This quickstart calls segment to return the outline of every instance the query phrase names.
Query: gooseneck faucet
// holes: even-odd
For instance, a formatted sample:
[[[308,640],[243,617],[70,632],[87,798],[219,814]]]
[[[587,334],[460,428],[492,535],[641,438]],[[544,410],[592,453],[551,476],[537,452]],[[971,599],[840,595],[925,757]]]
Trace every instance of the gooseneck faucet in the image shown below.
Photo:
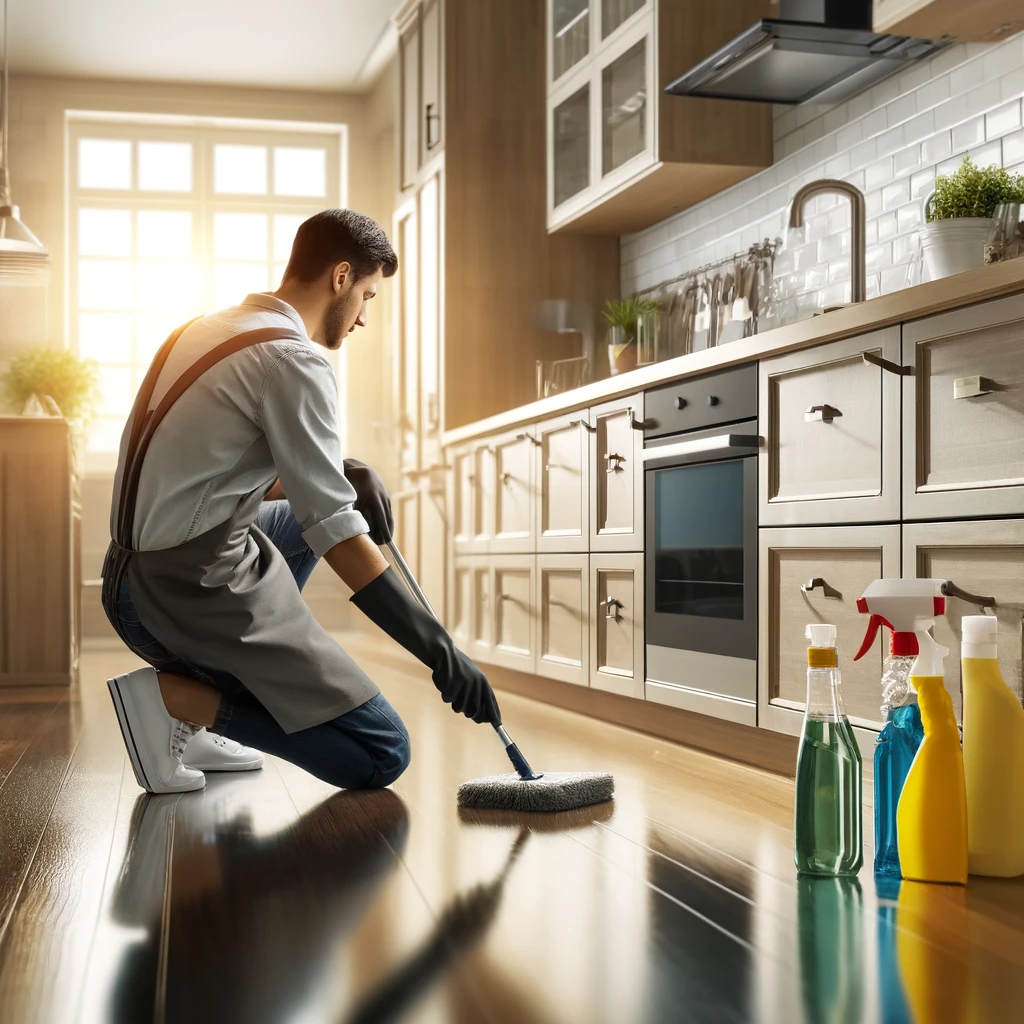
[[[804,226],[804,206],[809,199],[822,194],[837,194],[849,198],[851,206],[851,296],[853,302],[863,302],[866,297],[866,252],[865,197],[857,187],[838,179],[819,179],[806,184],[796,192],[791,203],[789,221],[789,228],[800,228]]]

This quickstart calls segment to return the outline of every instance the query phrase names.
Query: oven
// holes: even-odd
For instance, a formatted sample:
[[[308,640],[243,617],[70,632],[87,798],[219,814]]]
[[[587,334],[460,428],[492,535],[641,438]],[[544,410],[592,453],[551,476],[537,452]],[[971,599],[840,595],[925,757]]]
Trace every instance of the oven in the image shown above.
[[[756,717],[757,595],[757,456],[761,441],[757,434],[757,367],[747,366],[661,387],[645,394],[644,450],[645,504],[645,624],[647,693],[656,700],[753,724]]]

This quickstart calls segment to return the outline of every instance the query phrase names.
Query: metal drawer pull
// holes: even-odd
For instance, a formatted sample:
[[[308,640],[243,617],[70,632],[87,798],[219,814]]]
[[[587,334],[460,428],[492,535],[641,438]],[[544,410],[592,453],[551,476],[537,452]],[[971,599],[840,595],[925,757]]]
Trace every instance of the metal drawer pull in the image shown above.
[[[538,447],[542,445],[542,442],[532,435],[527,432],[516,434],[516,440],[529,440],[534,445]]]
[[[623,464],[626,460],[624,456],[616,453],[606,453],[603,457],[608,464],[606,468],[606,473],[610,474],[621,470]]]
[[[512,474],[508,472],[503,472],[501,475],[501,481],[504,485],[508,486],[510,482],[513,478]]]
[[[605,613],[605,618],[611,620],[618,622],[622,618],[619,613],[619,609],[624,609],[624,603],[609,595],[604,601]]]
[[[907,365],[901,365],[893,361],[886,359],[879,355],[873,352],[862,352],[862,359],[865,364],[873,365],[901,377],[914,375],[914,367]]]
[[[582,419],[575,419],[568,422],[569,427],[582,426],[587,431],[593,433],[597,433],[597,427]]]
[[[810,594],[816,589],[820,588],[823,592],[823,596],[827,598],[841,599],[843,594],[828,584],[824,578],[819,577],[815,577],[800,586],[801,591],[806,594]]]
[[[636,418],[634,410],[630,409],[630,427],[635,430],[644,430],[646,427],[646,420],[639,420]]]
[[[805,421],[810,422],[819,421],[830,425],[834,419],[842,416],[841,410],[826,404],[809,407],[805,412]]]
[[[942,584],[941,591],[945,596],[959,599],[968,603],[974,604],[982,608],[996,608],[996,598],[976,595],[964,590],[948,579]]]
[[[1000,389],[998,384],[990,378],[979,375],[954,379],[954,400],[977,397],[993,393]]]
[[[710,451],[734,449],[756,449],[762,447],[765,441],[757,435],[724,434],[658,446],[646,447],[642,453],[642,461],[695,454]]]

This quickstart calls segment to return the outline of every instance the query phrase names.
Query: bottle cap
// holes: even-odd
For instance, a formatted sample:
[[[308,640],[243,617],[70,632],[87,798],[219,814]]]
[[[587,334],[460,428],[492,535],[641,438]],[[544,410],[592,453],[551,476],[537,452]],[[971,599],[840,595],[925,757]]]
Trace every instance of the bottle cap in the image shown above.
[[[932,636],[929,631],[934,624],[934,619],[929,619],[922,618],[916,623],[920,652],[910,671],[910,678],[940,677],[944,675],[943,659],[950,651],[938,643]]]
[[[806,625],[805,636],[810,642],[807,654],[808,668],[836,668],[838,664],[838,654],[835,646],[837,631],[835,625],[814,623]]]
[[[968,643],[989,644],[997,642],[998,626],[998,621],[995,616],[981,615],[979,616],[964,616],[961,621],[962,625],[962,643]]]

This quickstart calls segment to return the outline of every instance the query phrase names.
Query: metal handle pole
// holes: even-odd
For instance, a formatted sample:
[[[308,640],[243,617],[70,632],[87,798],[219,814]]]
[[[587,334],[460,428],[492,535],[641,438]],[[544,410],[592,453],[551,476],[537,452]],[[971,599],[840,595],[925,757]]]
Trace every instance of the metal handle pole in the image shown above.
[[[429,612],[435,620],[440,621],[437,615],[394,541],[390,540],[384,545],[393,559],[396,567],[412,594],[425,610]],[[541,773],[534,772],[527,761],[502,725],[493,725],[494,729],[513,765],[522,779],[526,781],[531,781],[542,777]]]

